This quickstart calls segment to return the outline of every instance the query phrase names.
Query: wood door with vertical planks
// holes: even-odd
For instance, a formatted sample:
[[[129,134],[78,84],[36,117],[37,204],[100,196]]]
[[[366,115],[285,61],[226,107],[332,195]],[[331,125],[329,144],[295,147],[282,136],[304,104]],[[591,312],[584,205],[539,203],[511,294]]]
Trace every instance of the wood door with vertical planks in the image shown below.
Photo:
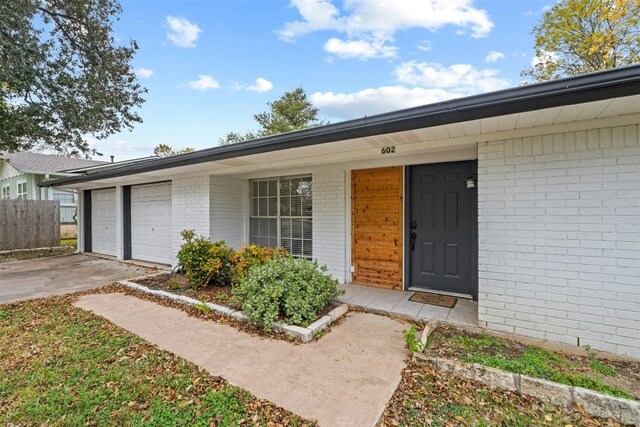
[[[352,278],[352,282],[391,289],[402,290],[403,225],[403,167],[389,167],[383,168],[352,171],[352,249],[352,263],[355,268]]]

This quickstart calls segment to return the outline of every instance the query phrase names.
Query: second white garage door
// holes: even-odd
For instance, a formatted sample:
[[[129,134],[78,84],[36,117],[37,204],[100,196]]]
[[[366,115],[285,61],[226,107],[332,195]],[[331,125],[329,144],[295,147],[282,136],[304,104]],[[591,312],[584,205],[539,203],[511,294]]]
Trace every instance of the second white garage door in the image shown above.
[[[171,183],[159,183],[131,186],[131,255],[134,259],[166,264],[171,264],[173,260],[171,253]]]

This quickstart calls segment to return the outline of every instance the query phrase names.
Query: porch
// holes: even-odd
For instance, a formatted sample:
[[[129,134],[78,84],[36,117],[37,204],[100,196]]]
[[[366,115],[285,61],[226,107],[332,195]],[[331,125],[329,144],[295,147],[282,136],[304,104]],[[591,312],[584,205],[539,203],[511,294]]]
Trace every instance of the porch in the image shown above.
[[[459,298],[455,306],[450,308],[409,301],[414,292],[399,291],[372,287],[354,284],[340,284],[340,288],[345,290],[345,295],[341,296],[337,300],[355,307],[359,307],[374,312],[404,316],[416,320],[423,320],[427,321],[433,319],[458,325],[477,326],[478,320],[478,305],[475,301]]]

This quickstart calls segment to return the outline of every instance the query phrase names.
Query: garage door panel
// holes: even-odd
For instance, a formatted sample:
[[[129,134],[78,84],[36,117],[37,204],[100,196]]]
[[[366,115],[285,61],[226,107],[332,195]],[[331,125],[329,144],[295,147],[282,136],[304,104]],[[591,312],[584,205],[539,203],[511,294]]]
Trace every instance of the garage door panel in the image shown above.
[[[116,240],[117,236],[116,221],[116,192],[114,188],[109,189],[97,190],[91,191],[91,224],[92,252],[114,256],[116,256]]]
[[[171,264],[173,260],[171,254],[171,183],[161,183],[136,186],[132,187],[131,211],[132,235],[131,239],[132,251],[132,258],[142,260],[161,263]]]

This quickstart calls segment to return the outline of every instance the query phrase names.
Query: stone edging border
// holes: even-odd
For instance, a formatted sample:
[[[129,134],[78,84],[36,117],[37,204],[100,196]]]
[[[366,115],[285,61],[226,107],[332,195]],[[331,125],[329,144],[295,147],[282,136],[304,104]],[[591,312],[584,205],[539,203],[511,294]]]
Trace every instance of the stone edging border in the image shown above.
[[[60,250],[65,249],[76,248],[73,246],[66,245],[64,246],[57,246],[45,247],[26,249],[20,249],[6,250],[0,251],[0,255],[9,255],[13,253],[26,252],[31,252],[49,250]]]
[[[435,370],[448,373],[484,383],[491,388],[501,388],[536,398],[549,403],[570,408],[574,404],[580,405],[589,414],[605,418],[611,418],[624,424],[640,425],[640,402],[630,400],[607,395],[591,390],[567,385],[488,367],[477,363],[469,364],[444,358],[429,357],[421,353],[413,352],[413,358],[415,362],[429,366]],[[422,334],[421,341],[426,344],[429,334],[437,327],[437,322],[433,323],[429,322]]]
[[[341,304],[311,324],[307,327],[303,327],[281,323],[274,324],[273,330],[277,332],[281,332],[303,343],[307,343],[312,342],[313,338],[325,330],[328,326],[348,312],[348,305]],[[116,283],[153,295],[194,306],[199,305],[204,305],[213,311],[217,313],[229,316],[237,320],[247,322],[248,318],[244,313],[221,305],[200,301],[186,296],[173,294],[173,293],[161,290],[154,290],[129,280],[121,280]],[[137,280],[163,274],[165,272],[138,277],[130,280]]]

